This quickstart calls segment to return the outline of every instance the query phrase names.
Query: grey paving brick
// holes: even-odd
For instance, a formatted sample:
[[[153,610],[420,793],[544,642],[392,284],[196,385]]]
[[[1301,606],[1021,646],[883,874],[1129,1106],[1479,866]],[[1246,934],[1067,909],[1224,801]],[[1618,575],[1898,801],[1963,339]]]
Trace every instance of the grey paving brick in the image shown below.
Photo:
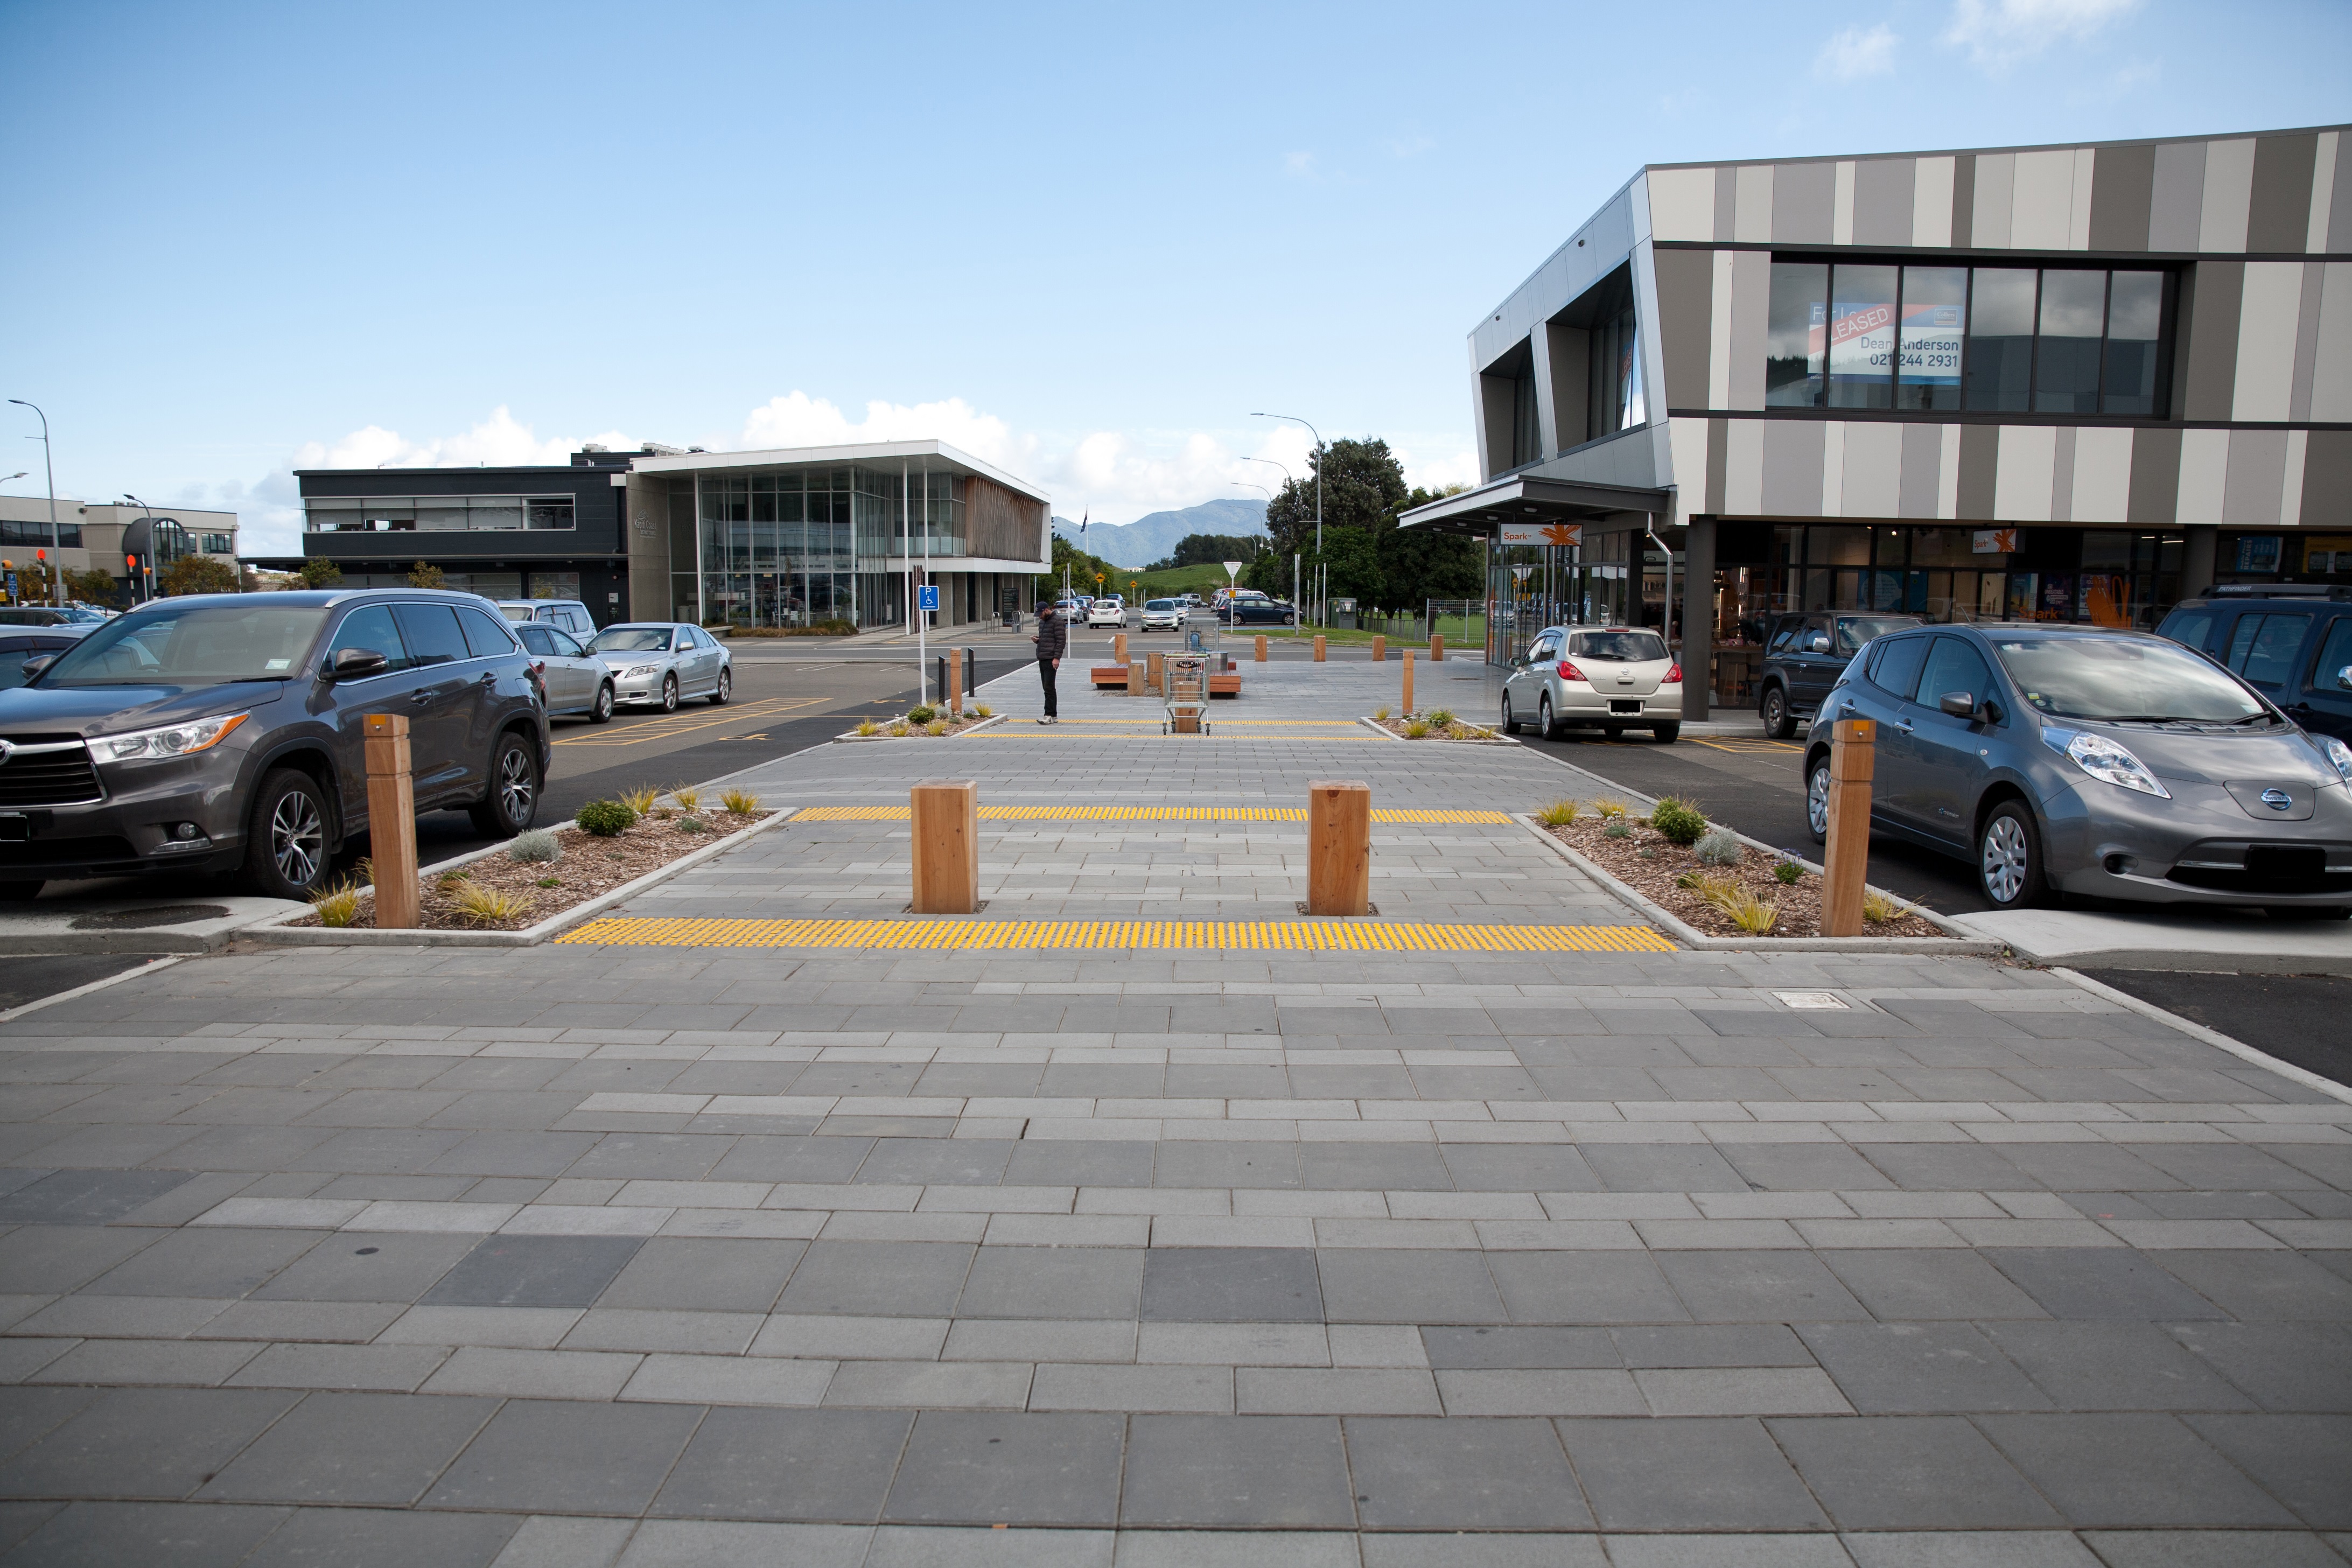
[[[654,1515],[673,1518],[725,1517],[737,1519],[867,1524],[877,1520],[915,1416],[906,1411],[719,1408],[704,1420],[652,1504]]]
[[[1591,1508],[1603,1530],[1655,1531],[1730,1529],[1820,1530],[1829,1522],[1760,1423],[1752,1419],[1562,1419],[1557,1425]]]
[[[1314,1252],[1290,1247],[1185,1247],[1150,1249],[1145,1255],[1140,1300],[1141,1319],[1149,1322],[1278,1323],[1323,1321],[1324,1309]]]
[[[1483,1255],[1475,1252],[1381,1248],[1325,1249],[1318,1255],[1326,1316],[1329,1321],[1475,1323],[1506,1321],[1503,1302],[1487,1273]]]
[[[498,1403],[489,1399],[411,1396],[404,1394],[313,1393],[252,1444],[198,1493],[199,1498],[236,1501],[402,1506],[414,1502],[491,1417]]]
[[[1513,1321],[1520,1323],[1585,1324],[1632,1323],[1685,1321],[1689,1314],[1649,1253],[1630,1251],[1564,1253],[1531,1252],[1488,1253],[1486,1263]]]
[[[2183,1417],[2190,1427],[2313,1528],[2329,1530],[2352,1530],[2352,1417],[2339,1415],[2199,1415]]]
[[[900,1523],[1023,1523],[1037,1525],[1108,1526],[1118,1510],[1121,1417],[1102,1415],[995,1413],[931,1410],[919,1415],[885,1505],[884,1518]]]
[[[1298,1152],[1303,1185],[1312,1189],[1353,1191],[1405,1190],[1451,1190],[1454,1184],[1435,1145],[1403,1143],[1301,1143]]]
[[[1972,1326],[1962,1324],[1799,1324],[1796,1331],[1857,1410],[1868,1414],[2042,1410],[2052,1408],[2051,1401]]]
[[[1966,1419],[1956,1416],[1776,1417],[1766,1424],[1812,1490],[1843,1530],[1944,1530],[2047,1529],[2063,1524],[2057,1514]]]
[[[1476,1327],[1426,1327],[1420,1331],[1432,1368],[1613,1368],[1624,1364],[1607,1331],[1592,1328]]]
[[[1232,1368],[1195,1365],[1140,1365],[1090,1363],[1039,1364],[1028,1393],[1028,1408],[1034,1410],[1066,1410],[1234,1413],[1235,1406],[1235,1373]]]
[[[1569,1469],[1558,1435],[1549,1423],[1538,1420],[1427,1420],[1349,1417],[1343,1424],[1361,1521],[1368,1530],[1576,1530],[1591,1528],[1592,1518]]]
[[[1747,1192],[1750,1184],[1713,1148],[1703,1145],[1614,1143],[1594,1143],[1582,1146],[1581,1152],[1607,1191],[1619,1192]]]
[[[804,1243],[787,1240],[707,1240],[655,1237],[643,1245],[596,1301],[600,1309],[621,1308],[704,1312],[766,1312],[773,1306],[804,1248]]]
[[[1361,1568],[1608,1568],[1608,1561],[1598,1534],[1522,1533],[1481,1535],[1383,1534],[1364,1536],[1361,1541]],[[1355,1563],[1345,1562],[1345,1568],[1356,1568]]]
[[[2238,1563],[2259,1563],[2266,1568],[2336,1568],[2336,1553],[2329,1551],[2331,1543],[2339,1553],[2347,1542],[2298,1532],[2276,1531],[2106,1531],[2085,1532],[2083,1537],[2109,1568],[2234,1568]]]
[[[257,1347],[249,1343],[171,1340],[99,1339],[86,1341],[28,1375],[28,1383],[211,1386],[221,1384],[256,1354]]]
[[[2294,1517],[2173,1416],[2157,1414],[1983,1415],[1977,1423],[2018,1469],[2077,1528],[2154,1526],[2292,1526]]]
[[[2162,1267],[2206,1299],[2240,1320],[2312,1321],[2342,1323],[2352,1320],[2352,1282],[2297,1252],[2180,1251],[2165,1254]]]
[[[494,1568],[614,1568],[632,1536],[645,1533],[635,1521],[566,1518],[541,1515],[526,1518],[495,1561]]]
[[[1160,1143],[1153,1178],[1156,1186],[1183,1188],[1286,1188],[1301,1186],[1297,1146],[1290,1142],[1219,1142]]]
[[[255,1568],[304,1568],[324,1562],[353,1568],[404,1568],[410,1563],[431,1563],[437,1568],[488,1568],[499,1555],[521,1521],[509,1517],[336,1508],[300,1510],[244,1561]]]
[[[1601,1190],[1601,1181],[1579,1150],[1569,1146],[1532,1144],[1454,1144],[1440,1150],[1454,1188],[1465,1192],[1578,1192]]]
[[[1060,1318],[1134,1320],[1138,1314],[1146,1253],[1140,1248],[983,1247],[975,1255],[955,1311],[959,1317],[1030,1319]]]
[[[1150,1186],[1157,1144],[1144,1142],[1021,1140],[1015,1142],[1003,1178],[1010,1185]]]
[[[2099,1560],[2074,1535],[2062,1531],[1952,1531],[1926,1532],[1890,1531],[1849,1535],[1843,1542],[1858,1568],[2099,1568]]]
[[[1119,1519],[1126,1527],[1349,1528],[1356,1519],[1339,1422],[1332,1417],[1141,1415],[1130,1418]]]
[[[1625,1365],[1635,1368],[1811,1366],[1813,1355],[1788,1327],[1779,1324],[1730,1324],[1727,1325],[1669,1325],[1622,1327],[1609,1331],[1610,1338]]]
[[[645,1510],[703,1415],[699,1407],[509,1399],[423,1500],[426,1508],[527,1512],[632,1515]]]
[[[2269,1410],[2352,1413],[2352,1332],[2339,1324],[2252,1323],[2194,1323],[2179,1325],[2172,1331],[2181,1342]]]
[[[1010,1140],[961,1138],[905,1139],[882,1138],[878,1141],[854,1179],[860,1183],[969,1185],[994,1185],[1002,1181],[1013,1147]]]
[[[75,1289],[158,1239],[157,1233],[120,1227],[38,1226],[19,1227],[0,1236],[0,1292],[44,1295]]]
[[[563,1349],[691,1352],[733,1355],[742,1353],[768,1320],[760,1312],[671,1311],[597,1307],[583,1314],[563,1340]]]
[[[893,1316],[941,1316],[953,1310],[977,1247],[959,1243],[818,1241],[809,1246],[775,1309],[786,1314],[872,1313]]]
[[[79,1501],[57,1510],[57,1505],[43,1505],[50,1512],[9,1556],[27,1568],[37,1564],[168,1563],[183,1568],[233,1568],[290,1516],[285,1508],[204,1506],[189,1504]]]
[[[2158,1325],[2098,1321],[1987,1323],[1981,1328],[2004,1354],[2048,1393],[2057,1408],[2071,1410],[2250,1410],[2255,1403]]]
[[[1975,1252],[1958,1249],[1909,1248],[1869,1248],[1822,1252],[1820,1257],[1848,1289],[1880,1320],[2038,1319],[2046,1316],[2040,1305]]]
[[[1704,1321],[1778,1321],[1867,1319],[1870,1315],[1816,1255],[1808,1251],[1769,1249],[1662,1252],[1655,1255],[1656,1262],[1695,1318]]]
[[[255,1301],[408,1302],[423,1295],[478,1244],[476,1236],[405,1232],[382,1233],[340,1232],[322,1240],[252,1295]]]
[[[175,1232],[163,1237],[91,1282],[88,1288],[92,1294],[117,1296],[237,1298],[256,1289],[320,1240],[318,1232],[251,1230],[209,1227]]]
[[[439,1367],[448,1352],[444,1347],[421,1345],[275,1344],[264,1349],[225,1381],[224,1386],[304,1388],[405,1392],[415,1390]]]
[[[2222,1316],[2220,1310],[2143,1254],[2125,1248],[2002,1248],[1986,1253],[1991,1262],[2029,1293],[2054,1318],[2178,1321]]]
[[[424,1305],[522,1308],[584,1308],[593,1303],[645,1243],[641,1238],[626,1237],[493,1236],[481,1239],[421,1299]]]
[[[81,1389],[0,1387],[0,1455],[13,1455],[83,1411],[100,1397],[96,1391]]]
[[[184,1498],[300,1397],[288,1393],[236,1390],[116,1389],[103,1392],[62,1424],[0,1467],[0,1496],[71,1498]],[[8,1403],[16,1407],[28,1391],[12,1391]]]
[[[174,1170],[63,1170],[42,1177],[0,1198],[0,1225],[103,1226],[140,1208],[193,1179],[189,1172]]]
[[[1027,1363],[862,1359],[844,1362],[825,1392],[826,1404],[837,1406],[919,1407],[1020,1410],[1026,1405],[1034,1369]]]

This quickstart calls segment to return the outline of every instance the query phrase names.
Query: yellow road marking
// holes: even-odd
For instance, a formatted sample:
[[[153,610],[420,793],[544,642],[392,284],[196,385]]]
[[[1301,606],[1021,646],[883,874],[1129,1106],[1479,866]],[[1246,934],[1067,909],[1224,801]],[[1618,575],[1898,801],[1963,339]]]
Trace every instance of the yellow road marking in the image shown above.
[[[1717,741],[1696,736],[1685,737],[1694,743],[1737,754],[1749,754],[1780,752],[1801,752],[1803,748],[1797,743],[1757,739],[1738,739],[1727,741]]]
[[[751,948],[822,947],[895,950],[1025,949],[1189,949],[1369,952],[1669,952],[1677,951],[1669,940],[1647,926],[1447,925],[1380,921],[986,921],[938,919],[831,920],[638,919],[606,917],[555,939],[567,944]]]
[[[755,721],[786,715],[796,709],[814,706],[828,700],[819,698],[793,700],[775,699],[691,715],[668,715],[647,723],[632,725],[617,730],[606,727],[556,741],[554,745],[626,746],[664,740],[736,721]]]
[[[1306,822],[1309,816],[1305,807],[1112,805],[982,805],[978,813],[982,819],[1008,821],[1069,820],[1094,821],[1199,821]],[[1492,809],[1375,809],[1370,815],[1373,823],[1398,825],[1503,825],[1512,820],[1508,814]],[[835,805],[805,807],[795,814],[794,824],[816,821],[909,821],[909,805]]]

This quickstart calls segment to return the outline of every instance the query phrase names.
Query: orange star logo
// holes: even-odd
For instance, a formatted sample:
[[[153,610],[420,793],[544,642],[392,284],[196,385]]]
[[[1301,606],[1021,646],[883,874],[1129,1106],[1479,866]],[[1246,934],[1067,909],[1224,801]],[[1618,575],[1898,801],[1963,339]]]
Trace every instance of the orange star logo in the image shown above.
[[[1580,525],[1556,523],[1545,525],[1542,531],[1548,543],[1554,546],[1573,546],[1580,543],[1581,531]]]

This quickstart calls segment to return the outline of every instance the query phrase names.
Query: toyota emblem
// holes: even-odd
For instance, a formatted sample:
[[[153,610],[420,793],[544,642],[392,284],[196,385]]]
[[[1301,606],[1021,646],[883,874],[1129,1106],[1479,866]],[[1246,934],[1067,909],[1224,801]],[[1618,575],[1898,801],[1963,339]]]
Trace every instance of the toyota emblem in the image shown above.
[[[5,765],[13,754],[16,748],[13,743],[5,739],[0,739],[0,765]]]
[[[2291,794],[2282,789],[2273,787],[2265,790],[2259,797],[2263,804],[2276,811],[2286,811],[2293,804]]]

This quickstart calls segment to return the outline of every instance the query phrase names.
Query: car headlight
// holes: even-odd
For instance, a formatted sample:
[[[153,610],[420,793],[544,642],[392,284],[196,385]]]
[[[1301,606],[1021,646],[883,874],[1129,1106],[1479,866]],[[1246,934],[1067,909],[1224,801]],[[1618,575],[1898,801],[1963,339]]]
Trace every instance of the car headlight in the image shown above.
[[[646,664],[628,668],[623,672],[622,679],[630,679],[650,676],[657,672],[661,667],[657,664]]]
[[[2328,761],[2345,783],[2352,785],[2352,746],[2347,746],[2344,741],[2332,736],[2314,737]]]
[[[97,760],[103,762],[179,757],[196,753],[213,747],[246,721],[247,715],[240,713],[92,740],[89,743]]]
[[[2169,800],[2169,792],[2126,745],[2108,737],[2087,731],[2075,731],[2044,725],[2042,733],[2044,743],[2064,754],[2087,774],[2112,784]]]

